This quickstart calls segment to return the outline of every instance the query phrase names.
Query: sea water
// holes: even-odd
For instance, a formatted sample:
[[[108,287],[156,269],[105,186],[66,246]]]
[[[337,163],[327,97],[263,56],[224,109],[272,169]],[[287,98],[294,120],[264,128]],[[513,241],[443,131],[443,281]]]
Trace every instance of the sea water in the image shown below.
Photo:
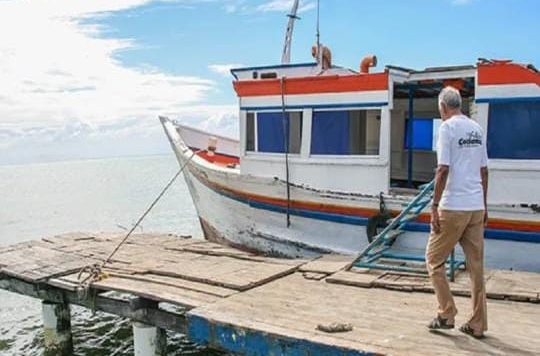
[[[20,165],[0,166],[0,246],[41,238],[67,232],[81,231],[90,232],[121,232],[132,226],[179,168],[173,155],[101,159]],[[0,290],[0,355],[42,355],[42,334],[41,305],[38,300]],[[72,330],[76,355],[133,355],[131,325],[129,320],[102,313],[91,314],[87,309],[72,306]],[[190,196],[182,176],[176,182],[145,219],[137,231],[174,233],[201,238],[202,234]],[[170,355],[208,355],[217,353],[191,343],[183,335],[168,332],[168,350]]]

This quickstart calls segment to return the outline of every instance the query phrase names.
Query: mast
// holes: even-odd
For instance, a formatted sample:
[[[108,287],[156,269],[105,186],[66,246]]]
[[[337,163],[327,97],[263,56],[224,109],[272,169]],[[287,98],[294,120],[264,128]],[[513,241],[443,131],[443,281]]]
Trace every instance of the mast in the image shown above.
[[[317,56],[317,63],[319,63],[319,65],[322,65],[322,54],[320,40],[320,0],[317,0],[317,9],[316,30],[316,36]]]
[[[299,4],[299,0],[294,0],[290,13],[287,15],[289,19],[288,22],[285,37],[284,49],[283,50],[281,62],[283,64],[289,64],[290,62],[291,48],[292,38],[295,20],[300,18],[297,15],[297,13]]]

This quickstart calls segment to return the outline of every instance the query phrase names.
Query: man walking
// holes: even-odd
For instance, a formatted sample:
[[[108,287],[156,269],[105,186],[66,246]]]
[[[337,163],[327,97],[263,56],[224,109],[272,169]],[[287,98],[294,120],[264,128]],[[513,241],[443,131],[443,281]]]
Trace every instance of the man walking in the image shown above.
[[[460,331],[478,338],[483,337],[487,327],[487,315],[483,268],[484,250],[484,226],[487,222],[487,197],[488,177],[486,144],[483,131],[479,125],[461,112],[461,97],[459,91],[451,87],[445,87],[439,95],[439,109],[443,123],[440,125],[437,152],[438,167],[436,172],[434,193],[431,212],[431,231],[426,251],[426,263],[439,305],[437,317],[427,326],[431,329],[453,329],[457,310],[447,280],[445,262],[458,241],[462,247],[466,257],[466,264],[471,280],[472,314],[467,323],[460,327]]]

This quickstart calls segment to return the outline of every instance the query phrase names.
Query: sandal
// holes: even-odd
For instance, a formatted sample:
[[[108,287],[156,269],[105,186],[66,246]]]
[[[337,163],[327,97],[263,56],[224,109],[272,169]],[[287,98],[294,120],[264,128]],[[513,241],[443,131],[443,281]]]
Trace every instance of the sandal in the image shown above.
[[[445,319],[439,316],[438,316],[432,320],[427,326],[428,328],[432,330],[443,329],[452,329],[454,328],[454,324],[450,324],[448,323],[448,319]]]
[[[475,334],[474,329],[471,328],[469,324],[464,324],[458,329],[463,333],[473,337],[477,339],[481,339],[485,337],[483,333],[479,334]]]

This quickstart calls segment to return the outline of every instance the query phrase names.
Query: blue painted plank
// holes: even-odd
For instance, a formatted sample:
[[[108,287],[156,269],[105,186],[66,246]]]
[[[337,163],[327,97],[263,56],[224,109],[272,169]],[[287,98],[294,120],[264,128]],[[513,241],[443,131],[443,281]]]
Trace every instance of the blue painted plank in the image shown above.
[[[374,355],[372,352],[352,349],[334,345],[329,345],[316,342],[306,339],[299,339],[284,335],[269,333],[263,331],[240,327],[214,321],[210,321],[199,315],[187,313],[187,336],[194,342],[227,351],[240,354],[257,356],[262,355],[286,355],[297,356],[330,355],[355,356]]]

